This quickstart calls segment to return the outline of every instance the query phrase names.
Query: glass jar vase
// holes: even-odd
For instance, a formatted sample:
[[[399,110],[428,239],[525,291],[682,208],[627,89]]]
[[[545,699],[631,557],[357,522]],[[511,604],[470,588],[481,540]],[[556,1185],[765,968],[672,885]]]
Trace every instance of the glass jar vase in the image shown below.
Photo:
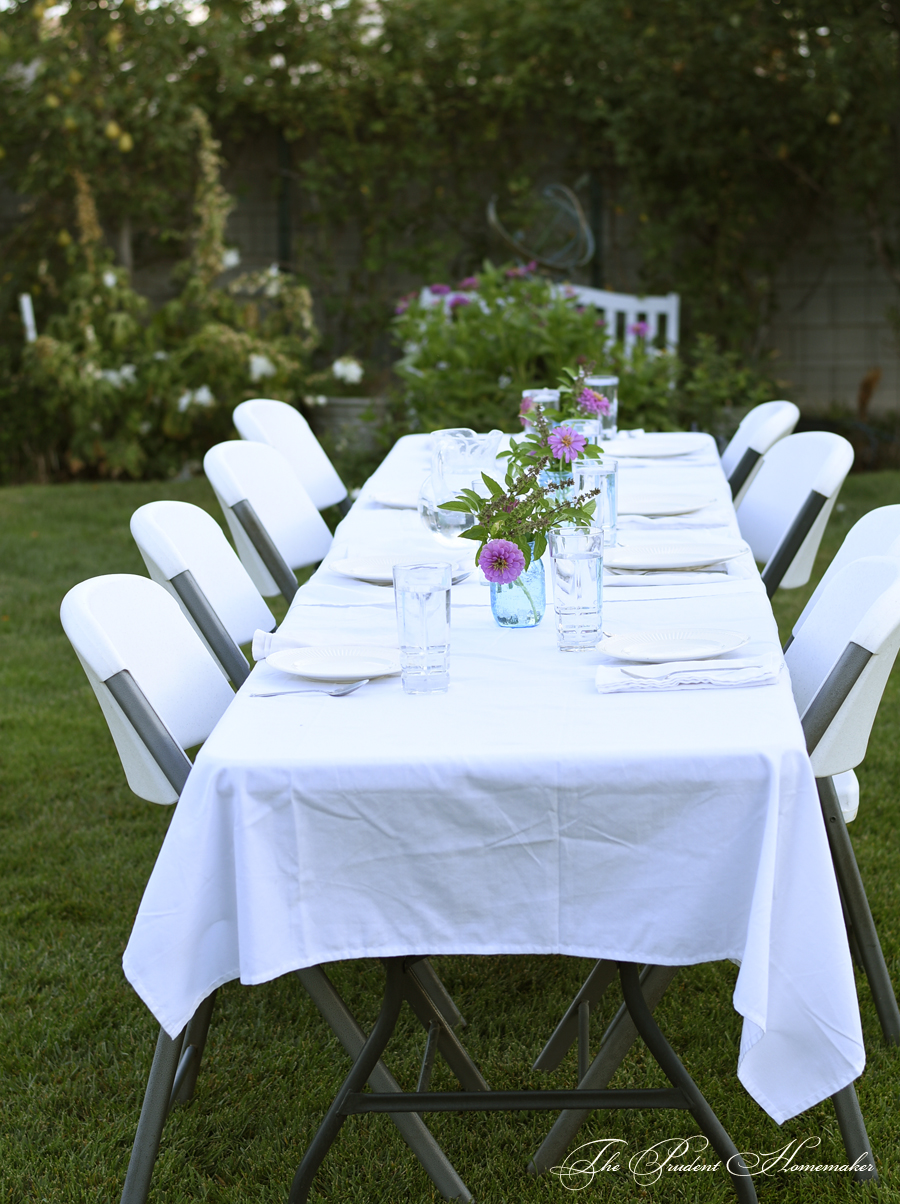
[[[532,544],[532,558],[528,569],[522,571],[518,578],[507,584],[491,583],[491,606],[494,619],[499,626],[507,628],[516,627],[521,628],[537,626],[545,613],[546,601],[544,565],[540,559],[534,558]]]

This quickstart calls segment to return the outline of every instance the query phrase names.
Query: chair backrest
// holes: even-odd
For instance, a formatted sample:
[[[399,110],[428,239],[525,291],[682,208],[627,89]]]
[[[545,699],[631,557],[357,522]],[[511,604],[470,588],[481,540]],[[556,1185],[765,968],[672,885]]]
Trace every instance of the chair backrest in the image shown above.
[[[320,510],[343,501],[347,496],[347,490],[305,418],[293,407],[280,401],[269,399],[253,399],[240,403],[233,412],[233,422],[242,439],[267,444],[281,453],[294,470],[316,507]]]
[[[768,451],[737,512],[739,526],[757,561],[764,563],[763,578],[770,598],[778,587],[797,588],[808,581],[821,538],[840,489],[853,462],[853,447],[841,436],[827,432],[807,432],[783,438]]]
[[[276,625],[274,617],[214,518],[199,507],[179,501],[156,501],[139,508],[131,517],[131,531],[152,579],[172,593],[226,675],[238,686],[249,674],[249,666],[238,645],[250,642],[256,630],[273,631]]]
[[[834,574],[785,654],[797,706],[804,728],[813,768],[817,777],[832,776],[856,767],[863,760],[875,715],[889,674],[900,646],[900,559],[882,556],[857,559]]]
[[[900,504],[878,508],[867,513],[851,528],[793,627],[794,637],[817,603],[819,598],[833,577],[848,564],[863,557],[874,556],[889,556],[900,560]]]
[[[191,765],[183,750],[204,742],[234,696],[232,690],[174,599],[158,584],[140,576],[112,575],[90,579],[72,588],[61,602],[61,623],[88,677],[110,729],[131,790],[146,800],[159,803],[176,803]]]
[[[792,433],[800,416],[799,407],[788,401],[780,400],[759,404],[745,416],[721,457],[722,467],[731,485],[734,504],[738,505],[759,468],[762,457],[781,439]]]
[[[292,570],[320,561],[331,547],[332,536],[319,512],[285,458],[271,446],[257,442],[230,441],[216,445],[204,456],[204,469],[222,507],[240,558],[260,593],[267,598],[281,592],[290,601],[297,587]]]

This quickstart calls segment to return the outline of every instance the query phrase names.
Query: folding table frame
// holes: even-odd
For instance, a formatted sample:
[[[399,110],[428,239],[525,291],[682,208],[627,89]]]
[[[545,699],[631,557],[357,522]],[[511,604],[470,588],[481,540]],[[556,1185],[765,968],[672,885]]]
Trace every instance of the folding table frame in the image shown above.
[[[318,1169],[349,1115],[378,1112],[408,1116],[428,1111],[461,1111],[576,1110],[583,1115],[594,1109],[653,1108],[689,1110],[727,1168],[740,1204],[755,1204],[757,1199],[753,1184],[740,1153],[657,1026],[643,993],[636,964],[621,961],[616,967],[622,985],[625,1013],[672,1085],[670,1089],[608,1090],[587,1086],[583,1081],[576,1090],[491,1091],[486,1085],[473,1090],[434,1092],[428,1090],[432,1060],[432,1027],[416,1092],[363,1091],[394,1031],[404,998],[408,998],[419,959],[411,958],[385,958],[386,986],[378,1019],[297,1170],[289,1196],[289,1204],[305,1204]],[[558,1029],[555,1050],[574,1039],[569,1013]],[[605,989],[613,975],[595,971],[596,978],[589,994]],[[624,1044],[619,1036],[614,1070],[635,1038],[629,1034]],[[574,1026],[577,1034],[587,996],[583,987],[575,1015]],[[657,977],[665,982],[675,972],[664,970]],[[533,1162],[531,1170],[545,1169]],[[471,1199],[468,1193],[455,1198]]]

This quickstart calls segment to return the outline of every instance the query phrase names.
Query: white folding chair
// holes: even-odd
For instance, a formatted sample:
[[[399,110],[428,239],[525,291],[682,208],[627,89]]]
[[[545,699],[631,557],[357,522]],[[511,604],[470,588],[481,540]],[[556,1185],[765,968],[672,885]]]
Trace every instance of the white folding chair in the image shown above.
[[[233,422],[242,439],[267,444],[281,453],[288,461],[319,511],[331,505],[337,505],[346,510],[349,506],[346,488],[305,418],[293,407],[280,401],[269,399],[253,399],[240,403],[233,412]]]
[[[794,626],[787,647],[816,605],[819,598],[834,576],[848,564],[863,557],[885,555],[900,559],[900,505],[891,505],[870,511],[857,521],[847,534],[840,548],[826,570]]]
[[[177,802],[192,766],[184,750],[204,741],[234,696],[232,690],[174,598],[158,583],[139,576],[115,575],[91,579],[71,589],[61,605],[61,622],[100,703],[132,791],[148,801],[164,804]],[[199,1007],[182,1034],[174,1040],[160,1030],[122,1196],[122,1204],[145,1204],[166,1118],[174,1105],[188,1101],[195,1087],[215,1001],[215,991]],[[410,1004],[430,1033],[425,1056],[429,1069],[438,1050],[469,1091],[487,1087],[452,1030],[464,1021],[428,961],[420,961],[408,986]],[[472,1200],[470,1193],[419,1116],[403,1114],[392,1119],[446,1199]],[[296,973],[347,1052],[355,1059],[366,1042],[365,1035],[320,965]],[[380,1060],[369,1077],[373,1089],[399,1092],[399,1085]]]
[[[808,581],[824,530],[839,492],[853,461],[853,449],[849,442],[838,435],[825,432],[807,432],[786,437],[775,444],[767,453],[737,512],[739,526],[757,561],[764,564],[762,576],[769,598],[780,588],[797,588]]]
[[[890,1044],[900,1044],[900,1014],[845,823],[858,805],[858,784],[852,771],[863,760],[875,715],[900,645],[900,559],[893,556],[869,556],[848,563],[833,575],[801,626],[797,626],[785,656],[816,779],[832,855],[854,949],[868,979],[885,1038]]]
[[[115,743],[130,788],[140,797],[159,804],[172,804],[178,800],[192,765],[184,749],[203,743],[235,695],[175,600],[158,583],[134,575],[110,575],[87,580],[68,591],[61,605],[61,622],[97,697]],[[174,1041],[161,1029],[140,1120],[123,1198],[145,1200],[165,1118],[176,1102],[185,1102],[193,1092],[205,1044],[216,993],[202,1002],[182,1035]]]
[[[214,518],[199,507],[179,501],[156,501],[140,507],[131,517],[131,531],[151,578],[173,595],[227,677],[238,687],[250,673],[250,667],[239,646],[250,642],[256,630],[273,631],[277,622]]]
[[[289,603],[296,592],[297,584],[293,570],[320,561],[331,547],[332,536],[319,512],[285,458],[273,448],[258,442],[231,441],[216,445],[204,456],[204,469],[221,505],[241,561],[261,594],[267,598],[280,592]]]
[[[734,504],[738,505],[760,466],[762,457],[779,441],[792,433],[800,417],[800,412],[797,406],[787,401],[780,400],[764,403],[755,407],[745,416],[721,457],[722,468],[728,478]]]

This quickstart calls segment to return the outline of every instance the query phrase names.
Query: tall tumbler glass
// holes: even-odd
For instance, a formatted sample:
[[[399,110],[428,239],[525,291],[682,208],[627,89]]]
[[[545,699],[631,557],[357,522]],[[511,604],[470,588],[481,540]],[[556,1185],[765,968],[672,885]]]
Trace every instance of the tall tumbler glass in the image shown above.
[[[615,439],[617,435],[618,395],[619,377],[614,375],[597,375],[587,377],[585,383],[587,387],[600,394],[607,403],[607,413],[599,415],[599,435],[601,442],[605,439]]]
[[[395,565],[393,569],[394,587],[400,651],[402,685],[405,692],[412,694],[446,692],[449,685],[450,601],[452,571],[450,563],[431,564]]]
[[[565,526],[549,531],[549,542],[552,570],[554,602],[557,628],[557,643],[559,651],[580,651],[596,647],[602,636],[602,562],[604,535],[601,527]]]
[[[596,502],[595,523],[603,527],[606,547],[615,547],[617,540],[617,516],[618,460],[603,455],[600,459],[591,461],[578,460],[573,466],[573,492],[575,496],[594,493]]]

